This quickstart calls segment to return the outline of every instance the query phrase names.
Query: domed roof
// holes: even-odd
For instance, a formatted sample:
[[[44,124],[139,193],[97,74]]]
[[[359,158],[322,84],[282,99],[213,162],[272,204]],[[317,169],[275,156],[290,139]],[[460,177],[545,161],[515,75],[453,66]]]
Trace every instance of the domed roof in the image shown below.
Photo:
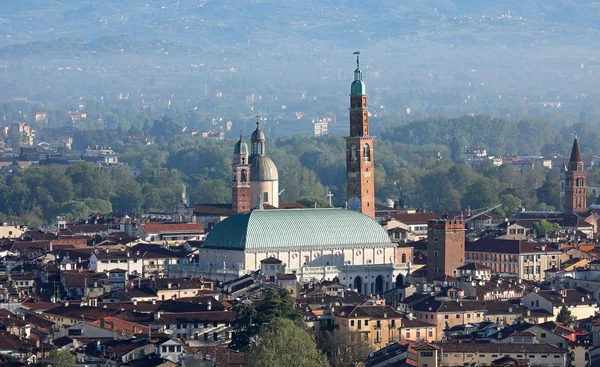
[[[235,144],[234,149],[234,154],[248,154],[248,147],[247,145],[243,140],[241,136],[240,137],[239,141]]]
[[[265,141],[265,137],[264,133],[260,130],[258,121],[257,123],[257,126],[254,132],[252,133],[251,137],[251,141]]]
[[[206,239],[204,247],[209,248],[236,249],[241,250],[245,249],[286,248],[309,248],[313,249],[349,246],[356,246],[360,248],[366,245],[387,245],[391,243],[388,235],[381,225],[369,217],[357,212],[345,209],[314,209],[256,210],[231,216],[218,224],[211,230]]]
[[[278,171],[274,163],[269,157],[265,156],[258,155],[250,156],[249,163],[251,164],[250,173],[250,181],[278,181]]]
[[[354,80],[351,85],[351,95],[366,95],[366,87],[365,83],[361,80]]]

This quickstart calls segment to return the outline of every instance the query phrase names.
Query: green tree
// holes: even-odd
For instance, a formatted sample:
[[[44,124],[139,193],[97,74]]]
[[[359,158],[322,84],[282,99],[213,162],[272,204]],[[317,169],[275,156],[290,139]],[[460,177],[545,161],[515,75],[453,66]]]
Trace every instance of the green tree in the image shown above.
[[[576,320],[576,318],[572,315],[571,311],[566,308],[567,307],[563,305],[558,315],[557,314],[556,322],[560,323],[568,327],[572,326]]]
[[[76,359],[75,355],[65,350],[53,350],[47,358],[43,361],[42,365],[45,367],[76,367]]]
[[[546,220],[542,220],[535,223],[534,223],[532,228],[535,234],[539,237],[543,237],[547,236],[550,232],[556,231],[560,229],[560,226],[556,223],[550,222]]]
[[[505,194],[500,196],[500,201],[502,204],[502,208],[501,206],[502,211],[506,216],[510,216],[514,213],[515,209],[519,207],[521,205],[521,201],[517,196],[510,194]]]
[[[290,292],[284,289],[276,290],[267,288],[263,304],[256,310],[252,305],[244,304],[239,304],[234,307],[234,311],[237,313],[238,317],[234,323],[235,332],[234,337],[230,346],[235,349],[240,350],[246,350],[251,340],[260,330],[263,326],[268,325],[276,318],[288,319],[297,322],[301,321],[301,316],[295,312],[294,307],[295,301]]]
[[[498,196],[499,192],[499,183],[494,180],[486,178],[479,178],[468,187],[462,201],[462,208],[469,206],[473,209],[486,208],[493,206],[499,202]]]
[[[325,331],[324,338],[322,344],[323,350],[326,354],[330,362],[333,367],[355,367],[361,365],[365,362],[372,351],[372,349],[368,341],[362,340],[359,335],[355,335],[355,338],[352,338],[350,333],[339,330],[333,331]]]
[[[280,318],[275,318],[270,324],[263,327],[250,347],[246,359],[248,367],[278,367],[283,366],[296,367],[324,367],[329,366],[327,359],[317,348],[313,338],[299,325],[288,319]]]
[[[231,310],[237,314],[236,320],[232,324],[234,330],[231,343],[230,343],[229,347],[236,350],[245,350],[250,345],[251,337],[257,334],[259,326],[255,324],[257,315],[257,311],[250,301],[242,301],[235,305]]]

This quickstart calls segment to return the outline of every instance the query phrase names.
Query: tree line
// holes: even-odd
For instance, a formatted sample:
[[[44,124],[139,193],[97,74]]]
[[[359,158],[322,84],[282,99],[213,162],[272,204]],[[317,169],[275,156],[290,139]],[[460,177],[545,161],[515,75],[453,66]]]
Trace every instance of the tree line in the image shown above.
[[[560,210],[560,186],[558,169],[549,170],[538,165],[532,170],[521,170],[511,165],[494,166],[490,160],[471,166],[462,161],[460,153],[463,146],[487,149],[490,155],[515,154],[569,154],[573,136],[567,127],[559,128],[544,120],[513,121],[485,116],[466,116],[458,118],[435,118],[405,123],[387,124],[374,146],[376,196],[380,204],[392,200],[396,206],[438,210],[466,210],[501,205],[495,212],[508,215],[518,206],[533,210]],[[102,130],[81,130],[76,135],[81,147],[94,144],[110,145],[125,165],[110,167],[100,167],[84,163],[62,168],[43,166],[17,170],[0,185],[0,212],[8,219],[15,219],[33,225],[52,220],[59,215],[72,219],[84,218],[91,212],[126,214],[149,212],[170,212],[174,201],[179,198],[182,184],[186,185],[192,203],[227,203],[231,201],[230,176],[234,139],[218,141],[185,134],[180,123],[165,117],[124,131]],[[299,201],[308,206],[327,206],[327,192],[332,191],[334,206],[345,206],[346,168],[345,140],[339,136],[329,135],[321,137],[300,136],[267,138],[266,153],[276,164],[280,176],[281,201]],[[591,153],[594,139],[600,138],[598,129],[591,123],[582,123],[570,128],[577,128],[583,153]],[[148,134],[153,144],[123,142],[119,135],[126,132]],[[592,168],[587,179],[591,185],[600,181],[600,170]],[[375,119],[370,122],[376,125],[380,120]]]

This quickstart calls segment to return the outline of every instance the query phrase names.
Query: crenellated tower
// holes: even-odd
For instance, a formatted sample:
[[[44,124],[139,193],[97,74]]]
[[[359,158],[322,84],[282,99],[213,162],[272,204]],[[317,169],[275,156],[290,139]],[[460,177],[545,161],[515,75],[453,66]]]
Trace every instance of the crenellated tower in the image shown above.
[[[349,209],[358,211],[374,219],[375,218],[374,172],[373,137],[369,136],[369,126],[366,87],[362,79],[362,72],[360,68],[360,53],[356,51],[357,59],[357,67],[354,73],[354,80],[351,85],[350,104],[349,114],[350,118],[350,135],[346,137],[347,183],[347,203]]]

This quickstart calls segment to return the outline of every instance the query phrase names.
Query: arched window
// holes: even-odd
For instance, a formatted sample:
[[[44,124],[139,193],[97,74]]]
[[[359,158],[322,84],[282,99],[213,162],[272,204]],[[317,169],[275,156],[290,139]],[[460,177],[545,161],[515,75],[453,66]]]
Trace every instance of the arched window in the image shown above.
[[[354,163],[358,161],[358,159],[357,146],[353,144],[350,146],[349,157],[349,161],[352,163]]]
[[[405,253],[403,253],[401,259],[402,263],[406,263],[407,259],[407,257]]]
[[[241,182],[247,182],[247,173],[245,169],[244,168],[241,172]]]
[[[243,156],[241,160],[242,164],[246,164],[245,160],[245,156],[244,158]]]
[[[365,144],[364,147],[364,160],[365,162],[369,162],[370,160],[370,148],[368,144]]]

